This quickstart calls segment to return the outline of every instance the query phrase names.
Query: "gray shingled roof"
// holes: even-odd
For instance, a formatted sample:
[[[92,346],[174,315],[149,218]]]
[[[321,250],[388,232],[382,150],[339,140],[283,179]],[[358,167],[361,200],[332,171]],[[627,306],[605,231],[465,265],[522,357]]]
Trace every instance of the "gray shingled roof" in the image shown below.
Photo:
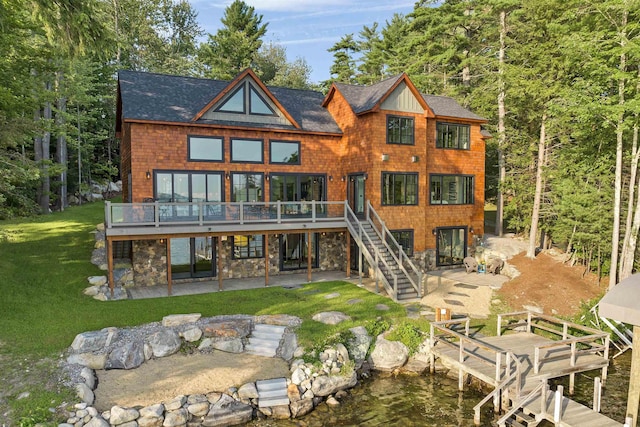
[[[143,120],[184,123],[190,123],[193,118],[199,112],[228,85],[230,81],[223,81],[131,71],[120,71],[118,75],[120,93],[122,105],[122,113],[124,120]],[[342,133],[340,129],[328,111],[322,107],[323,94],[315,91],[272,87],[267,87],[286,110],[297,122],[303,130],[313,132]],[[284,126],[209,120],[199,120],[198,123],[242,126],[263,128],[296,129],[292,126]]]
[[[452,98],[443,96],[427,95],[422,94],[423,98],[432,110],[436,116],[444,116],[464,119],[481,120],[487,120],[482,117],[474,113],[458,104],[457,101]]]
[[[355,114],[357,114],[371,110],[381,99],[398,81],[402,76],[401,74],[386,79],[373,85],[367,86],[359,86],[335,82],[336,87],[345,98],[350,105]]]
[[[336,88],[340,91],[350,105],[355,114],[357,114],[371,110],[404,75],[400,74],[386,79],[376,84],[369,86],[360,86],[341,83],[335,83]],[[422,94],[423,98],[427,104],[433,111],[436,116],[444,116],[465,119],[486,120],[458,104],[453,98],[441,96],[427,95]]]

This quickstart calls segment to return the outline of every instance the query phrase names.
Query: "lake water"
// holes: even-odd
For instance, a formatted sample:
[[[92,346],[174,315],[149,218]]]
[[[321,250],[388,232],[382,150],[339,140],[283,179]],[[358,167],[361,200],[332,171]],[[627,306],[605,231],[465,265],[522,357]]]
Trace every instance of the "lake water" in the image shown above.
[[[340,406],[331,408],[324,404],[320,405],[311,413],[301,419],[276,421],[272,420],[254,421],[247,425],[259,427],[373,426],[435,426],[439,427],[458,426],[473,426],[473,408],[486,394],[480,390],[468,389],[463,392],[457,391],[457,379],[449,378],[441,374],[432,375],[428,374],[421,376],[376,374],[349,392],[349,396],[343,399]],[[626,353],[611,361],[607,383],[603,392],[602,413],[620,422],[624,422],[631,360],[631,352]],[[593,398],[593,378],[600,375],[600,370],[584,374],[576,375],[576,393],[573,398],[581,403],[591,407]],[[490,426],[493,419],[492,406],[490,402],[483,408],[482,419],[482,426]],[[568,391],[568,380],[562,382],[565,386],[565,396]]]

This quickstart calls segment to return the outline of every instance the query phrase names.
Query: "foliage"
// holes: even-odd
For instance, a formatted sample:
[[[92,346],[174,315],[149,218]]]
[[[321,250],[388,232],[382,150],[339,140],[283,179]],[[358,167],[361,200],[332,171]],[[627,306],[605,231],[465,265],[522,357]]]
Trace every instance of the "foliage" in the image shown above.
[[[215,35],[209,34],[207,43],[201,45],[198,55],[200,60],[206,67],[205,75],[211,78],[227,80],[231,79],[244,69],[251,66],[262,44],[262,37],[266,34],[267,24],[262,24],[263,16],[255,13],[255,8],[240,0],[236,0],[227,7],[221,20],[223,27],[217,31]]]
[[[428,325],[423,322],[417,322],[407,319],[395,325],[385,337],[388,340],[402,342],[409,350],[409,354],[411,355],[415,354],[419,347],[424,341],[426,337],[425,335]]]
[[[370,336],[374,338],[385,332],[389,329],[390,323],[383,319],[379,318],[374,320],[369,320],[365,323],[364,327],[366,328],[367,332]]]
[[[271,43],[261,47],[256,56],[253,64],[254,70],[262,81],[268,85],[301,89],[309,89],[310,85],[309,81],[311,69],[304,58],[298,58],[292,63],[287,62],[286,51],[285,47]]]

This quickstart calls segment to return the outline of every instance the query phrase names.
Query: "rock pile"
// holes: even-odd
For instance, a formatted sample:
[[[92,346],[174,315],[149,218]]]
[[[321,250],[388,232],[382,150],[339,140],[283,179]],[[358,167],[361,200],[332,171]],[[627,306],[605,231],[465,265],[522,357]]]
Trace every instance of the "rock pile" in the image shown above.
[[[200,313],[166,316],[162,321],[129,329],[110,328],[78,334],[72,343],[67,361],[70,376],[77,379],[75,386],[81,402],[66,411],[67,421],[59,427],[80,427],[121,426],[126,427],[225,426],[245,423],[254,418],[296,418],[307,414],[323,401],[330,405],[337,405],[348,389],[357,385],[358,375],[366,377],[370,369],[395,370],[405,364],[408,351],[404,345],[387,341],[381,336],[377,337],[376,348],[366,360],[372,340],[363,326],[351,328],[352,337],[345,345],[340,343],[325,349],[317,356],[321,363],[307,363],[300,357],[306,352],[300,346],[293,352],[286,348],[296,341],[293,329],[302,324],[299,318],[285,315],[267,316],[236,315],[201,318]],[[100,413],[93,406],[97,369],[134,369],[149,359],[164,357],[176,353],[185,342],[198,343],[201,351],[224,347],[227,351],[242,352],[253,329],[256,324],[273,324],[285,326],[281,347],[275,353],[290,362],[290,378],[281,378],[286,394],[284,403],[272,406],[260,405],[260,399],[267,403],[267,396],[260,391],[260,381],[245,384],[238,388],[188,396],[178,396],[171,400],[142,408],[129,408],[117,406]],[[334,318],[336,313],[320,315]]]

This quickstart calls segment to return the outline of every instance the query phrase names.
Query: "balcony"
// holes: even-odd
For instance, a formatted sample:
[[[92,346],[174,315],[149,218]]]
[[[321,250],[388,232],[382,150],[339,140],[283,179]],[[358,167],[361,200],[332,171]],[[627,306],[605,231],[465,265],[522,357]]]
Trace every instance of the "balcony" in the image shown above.
[[[346,227],[346,201],[248,202],[204,202],[172,203],[155,201],[142,203],[105,203],[105,217],[106,233],[108,237],[142,237],[147,236],[204,233],[237,233],[284,232],[296,230],[340,229]]]

